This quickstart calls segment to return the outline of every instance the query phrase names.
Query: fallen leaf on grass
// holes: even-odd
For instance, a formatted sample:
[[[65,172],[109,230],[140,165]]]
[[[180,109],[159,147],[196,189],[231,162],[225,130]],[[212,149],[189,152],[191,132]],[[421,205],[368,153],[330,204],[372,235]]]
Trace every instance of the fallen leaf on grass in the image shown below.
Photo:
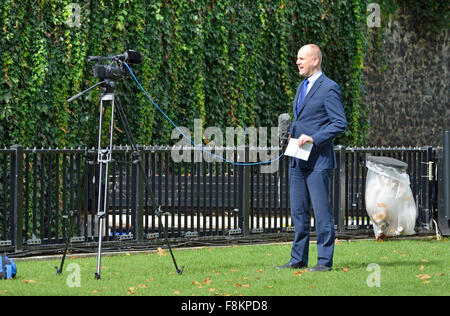
[[[157,251],[158,255],[161,256],[166,256],[167,254],[167,253],[164,249],[160,248],[158,248]]]
[[[417,275],[416,276],[416,277],[421,279],[422,280],[430,279],[432,277],[427,274],[419,274]]]
[[[135,294],[135,287],[130,287],[127,292],[128,294],[133,295]]]
[[[349,270],[349,268],[343,268],[343,272],[348,272]]]
[[[301,271],[298,271],[298,270],[294,272],[294,275],[300,275],[304,272]]]
[[[256,272],[263,273],[264,272],[263,269],[258,269],[258,271]]]
[[[234,286],[237,287],[242,287],[242,285],[238,283],[235,283]]]
[[[174,293],[176,295],[180,295],[180,292],[177,290],[175,290]]]
[[[22,280],[23,283],[28,284],[32,283],[36,283],[36,281],[34,280]]]
[[[421,264],[420,271],[423,271],[424,270],[424,266],[422,265]]]
[[[211,283],[211,279],[209,278],[208,278],[204,280],[204,283],[207,284]]]
[[[196,285],[200,285],[200,282],[196,281],[193,281],[192,284]]]

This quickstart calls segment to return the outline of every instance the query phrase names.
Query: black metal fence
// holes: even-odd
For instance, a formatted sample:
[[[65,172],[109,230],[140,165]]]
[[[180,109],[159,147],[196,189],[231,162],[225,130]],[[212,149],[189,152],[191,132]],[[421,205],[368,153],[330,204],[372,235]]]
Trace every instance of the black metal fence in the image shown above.
[[[188,161],[175,162],[170,147],[142,147],[141,151],[146,172],[151,185],[151,192],[147,190],[137,164],[137,156],[128,148],[116,147],[113,152],[113,161],[110,165],[110,175],[108,181],[108,213],[105,219],[104,240],[111,245],[122,241],[143,245],[157,241],[163,237],[155,210],[151,203],[151,194],[164,213],[163,218],[169,237],[175,240],[223,238],[229,239],[253,236],[291,236],[294,230],[289,211],[288,157],[284,157],[273,165],[275,172],[267,173],[261,172],[261,166],[237,166],[222,162],[205,160],[196,150],[186,157]],[[26,149],[20,146],[0,150],[0,246],[8,251],[20,252],[30,249],[48,249],[60,247],[68,237],[71,211],[75,211],[76,222],[72,242],[80,247],[93,245],[98,241],[97,196],[96,176],[98,172],[98,166],[95,162],[97,150],[75,149]],[[393,157],[408,163],[411,187],[419,212],[416,228],[422,231],[431,230],[430,221],[437,211],[438,173],[438,151],[443,149],[423,148],[352,148],[337,146],[335,150],[339,167],[334,172],[331,197],[337,232],[342,233],[357,231],[368,234],[372,227],[366,212],[364,198],[366,169],[365,162],[367,154]]]

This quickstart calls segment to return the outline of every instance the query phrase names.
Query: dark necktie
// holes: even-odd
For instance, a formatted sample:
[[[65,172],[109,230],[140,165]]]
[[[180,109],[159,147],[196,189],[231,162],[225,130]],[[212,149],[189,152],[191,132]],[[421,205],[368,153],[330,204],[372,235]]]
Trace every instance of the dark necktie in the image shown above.
[[[296,115],[297,117],[302,107],[302,103],[307,92],[307,88],[309,83],[308,79],[306,79],[303,84],[301,94],[298,101],[296,109]]]

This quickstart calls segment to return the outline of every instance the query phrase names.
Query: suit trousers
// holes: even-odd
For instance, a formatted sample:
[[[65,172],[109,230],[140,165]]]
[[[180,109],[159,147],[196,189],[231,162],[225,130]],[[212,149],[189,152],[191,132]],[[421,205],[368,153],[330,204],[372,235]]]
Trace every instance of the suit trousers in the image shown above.
[[[333,169],[319,170],[305,169],[299,168],[298,164],[293,168],[289,168],[290,186],[290,204],[292,220],[295,226],[295,235],[292,248],[290,262],[294,264],[299,264],[308,265],[308,258],[310,234],[311,215],[310,211],[312,206],[314,213],[314,218],[317,237],[318,264],[330,267],[333,265],[333,258],[335,238],[334,223],[330,199],[331,180]]]

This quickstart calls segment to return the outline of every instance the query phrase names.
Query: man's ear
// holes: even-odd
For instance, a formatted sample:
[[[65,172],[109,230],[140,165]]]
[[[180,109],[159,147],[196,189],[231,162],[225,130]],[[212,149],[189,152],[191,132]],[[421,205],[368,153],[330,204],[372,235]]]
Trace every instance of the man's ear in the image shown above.
[[[319,62],[319,58],[318,57],[314,57],[313,64],[315,66],[317,66]]]

